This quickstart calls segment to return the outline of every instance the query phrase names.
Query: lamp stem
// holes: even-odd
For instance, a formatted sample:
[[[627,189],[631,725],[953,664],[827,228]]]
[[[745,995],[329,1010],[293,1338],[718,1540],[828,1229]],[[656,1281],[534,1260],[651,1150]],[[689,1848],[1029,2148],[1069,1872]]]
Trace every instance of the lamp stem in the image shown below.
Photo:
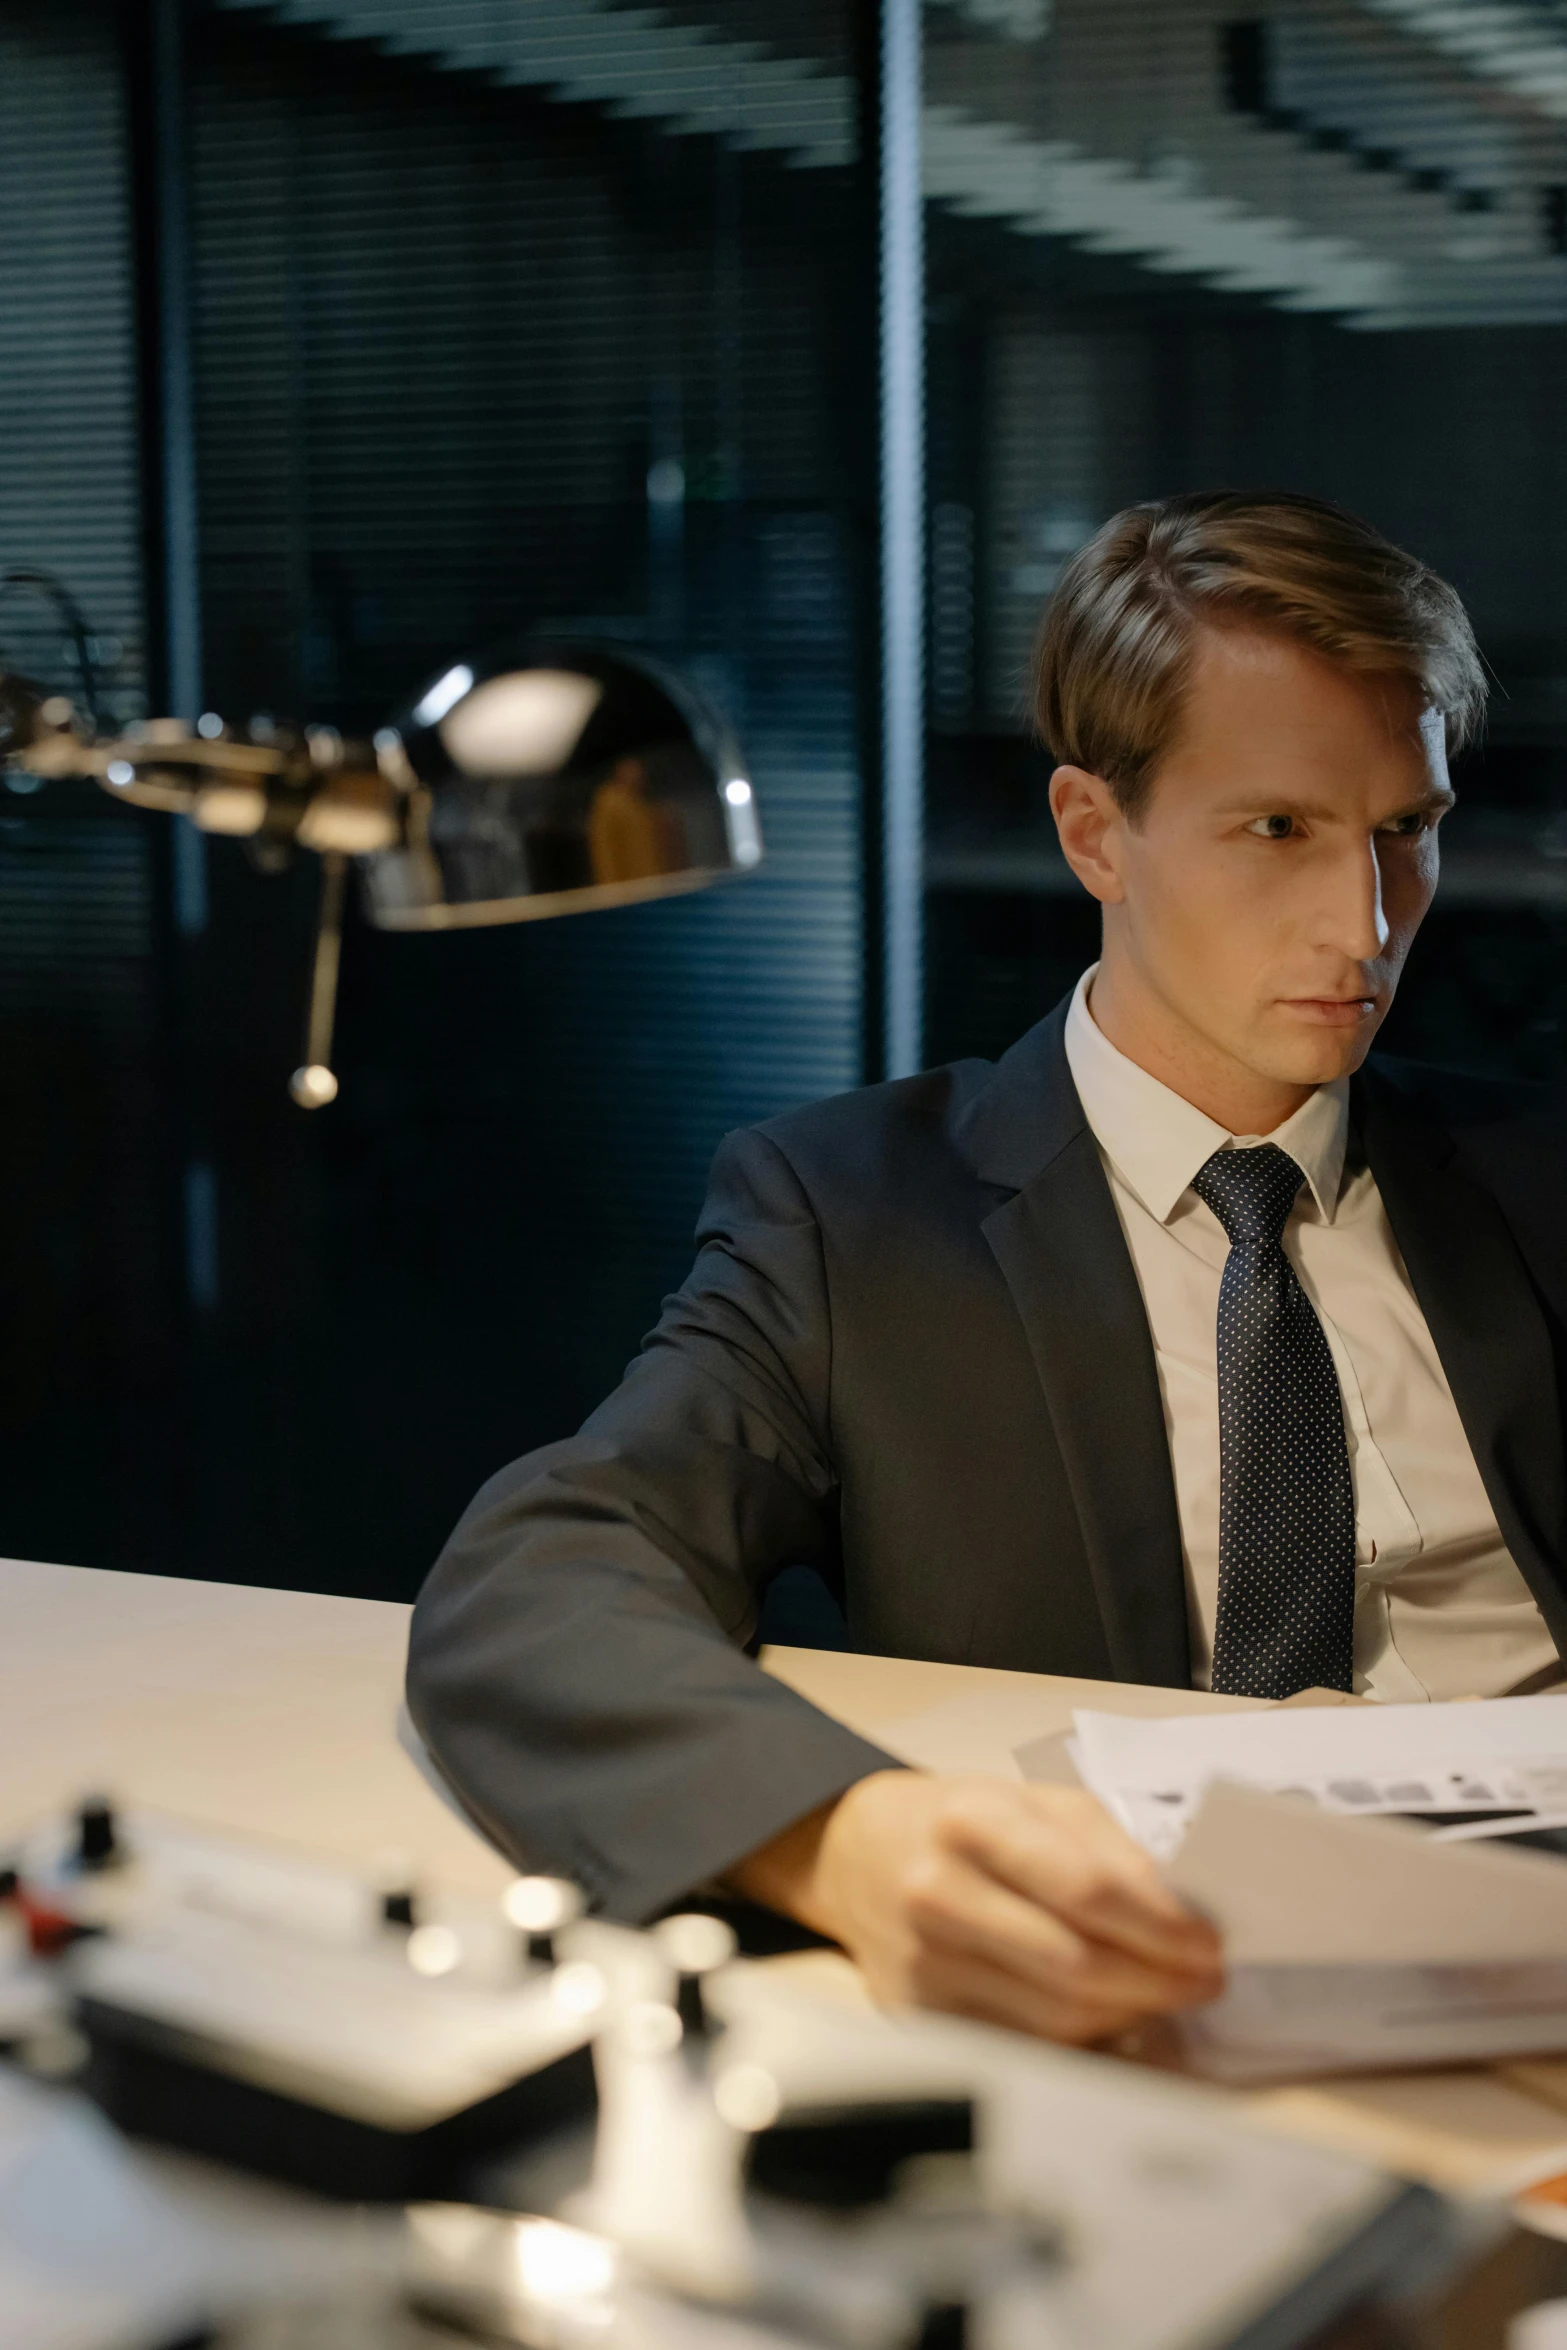
[[[290,1080],[290,1095],[300,1107],[314,1110],[328,1105],[336,1096],[339,1084],[330,1066],[340,959],[347,858],[342,852],[330,851],[322,855],[322,882],[317,918],[304,1061]]]

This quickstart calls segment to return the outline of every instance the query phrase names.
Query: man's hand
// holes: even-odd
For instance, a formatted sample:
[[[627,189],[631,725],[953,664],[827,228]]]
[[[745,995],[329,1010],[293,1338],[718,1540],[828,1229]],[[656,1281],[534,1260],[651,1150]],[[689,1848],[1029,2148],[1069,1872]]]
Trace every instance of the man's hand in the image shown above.
[[[728,1873],[735,1888],[836,1940],[858,1963],[874,1996],[889,2003],[925,2005],[1075,2044],[1098,2040],[1154,2015],[1212,1999],[1224,1986],[1219,1938],[1164,1887],[1152,1862],[1094,1798],[1074,1790],[892,1770],[873,1774],[763,1847]]]

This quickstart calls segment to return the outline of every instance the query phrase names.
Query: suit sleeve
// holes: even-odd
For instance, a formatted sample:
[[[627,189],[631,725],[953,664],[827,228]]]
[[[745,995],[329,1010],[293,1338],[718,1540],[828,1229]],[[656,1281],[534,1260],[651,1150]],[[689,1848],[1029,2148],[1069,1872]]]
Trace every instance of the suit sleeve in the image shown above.
[[[797,1177],[776,1144],[751,1131],[729,1137],[715,1162],[694,1268],[619,1388],[574,1437],[531,1454],[497,1475],[477,1496],[429,1578],[413,1615],[408,1707],[439,1767],[477,1823],[520,1866],[569,1875],[608,1916],[636,1923],[715,1875],[816,1806],[893,1759],[770,1678],[745,1653],[764,1586],[781,1567],[828,1558],[836,1536],[837,1492],[827,1424],[831,1328],[820,1235]]]

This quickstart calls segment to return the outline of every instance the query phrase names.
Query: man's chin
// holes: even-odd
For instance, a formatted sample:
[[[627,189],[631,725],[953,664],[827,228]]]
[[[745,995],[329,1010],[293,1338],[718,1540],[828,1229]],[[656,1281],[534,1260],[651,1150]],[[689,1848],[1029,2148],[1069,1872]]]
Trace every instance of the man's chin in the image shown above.
[[[1381,1024],[1380,1010],[1351,1024],[1327,1024],[1279,1007],[1249,1057],[1253,1067],[1276,1082],[1307,1087],[1317,1087],[1355,1073],[1365,1061]]]

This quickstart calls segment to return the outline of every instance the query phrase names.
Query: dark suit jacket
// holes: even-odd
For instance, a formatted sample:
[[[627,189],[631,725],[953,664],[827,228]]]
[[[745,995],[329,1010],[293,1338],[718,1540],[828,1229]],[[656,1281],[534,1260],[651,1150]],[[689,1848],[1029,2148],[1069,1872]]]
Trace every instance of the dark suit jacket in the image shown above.
[[[889,1758],[760,1672],[746,1654],[764,1585],[787,1564],[813,1563],[840,1592],[858,1645],[889,1654],[1178,1685],[1189,1681],[1181,1538],[1150,1333],[1111,1195],[1064,1058],[1064,1005],[993,1065],[973,1060],[828,1101],[727,1138],[716,1159],[694,1267],[619,1389],[575,1437],[529,1455],[484,1487],[433,1572],[414,1614],[409,1707],[439,1765],[481,1826],[519,1862],[572,1875],[608,1915],[636,1920],[690,1889]],[[1508,1545],[1567,1655],[1567,1502],[1560,1361],[1567,1332],[1567,1135],[1514,1089],[1383,1062],[1355,1081],[1354,1118]]]

